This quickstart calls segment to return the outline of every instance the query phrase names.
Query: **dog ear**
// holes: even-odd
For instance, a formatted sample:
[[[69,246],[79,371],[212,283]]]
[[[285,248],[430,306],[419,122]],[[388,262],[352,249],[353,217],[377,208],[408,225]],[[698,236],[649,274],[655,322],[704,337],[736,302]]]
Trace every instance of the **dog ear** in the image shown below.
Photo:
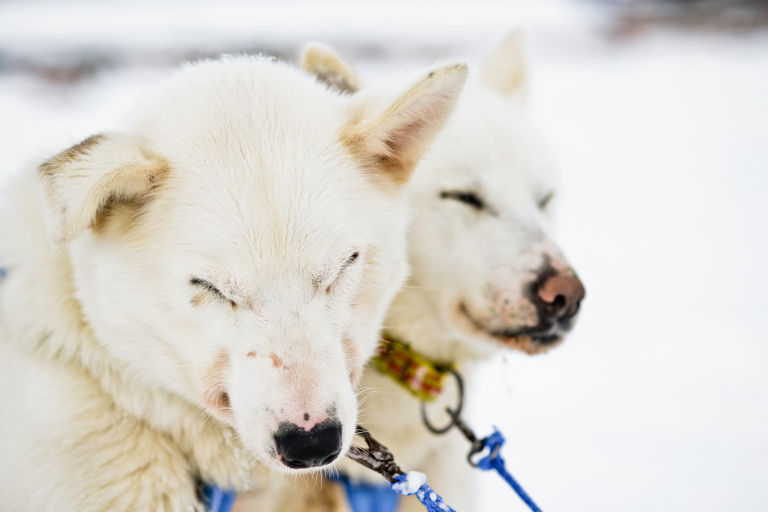
[[[38,176],[42,185],[49,235],[52,245],[59,246],[71,240],[87,227],[93,226],[112,204],[119,201],[141,199],[157,186],[161,178],[167,173],[168,165],[163,159],[145,153],[134,138],[118,133],[108,133],[93,136],[58,154],[38,167]]]
[[[339,91],[352,94],[359,90],[359,79],[352,67],[338,56],[331,47],[317,43],[309,43],[302,51],[300,61],[301,69],[315,76],[321,82]]]
[[[351,124],[342,135],[342,141],[377,174],[385,175],[397,184],[405,183],[424,152],[452,113],[467,76],[467,66],[462,62],[441,67],[432,71],[381,113],[368,119],[367,108],[358,109]]]
[[[528,51],[525,34],[522,29],[515,29],[506,35],[504,39],[494,49],[486,61],[481,71],[481,80],[488,87],[500,93],[505,96],[525,101],[527,93],[529,78]]]

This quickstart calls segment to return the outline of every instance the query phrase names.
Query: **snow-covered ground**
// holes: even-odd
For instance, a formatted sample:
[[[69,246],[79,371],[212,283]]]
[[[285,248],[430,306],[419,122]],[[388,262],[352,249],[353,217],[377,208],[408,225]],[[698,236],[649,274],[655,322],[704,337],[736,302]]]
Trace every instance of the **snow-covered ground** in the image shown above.
[[[475,56],[519,20],[532,27],[537,49],[531,109],[560,163],[563,185],[558,207],[560,240],[589,290],[579,325],[563,347],[535,359],[514,353],[492,364],[476,387],[474,427],[481,433],[496,422],[510,439],[505,451],[509,467],[545,511],[597,512],[665,510],[718,511],[768,511],[768,313],[768,269],[768,38],[658,34],[617,46],[601,40],[592,28],[595,14],[556,0],[504,2],[220,3],[119,3],[0,2],[0,77],[0,180],[4,181],[23,164],[111,126],[128,105],[179,59],[219,51],[262,50],[290,57],[308,39],[330,40],[366,74],[416,66],[445,55]],[[51,70],[85,55],[98,55],[111,66],[80,82],[51,81]],[[490,475],[484,475],[486,493],[478,510],[525,510],[524,505]]]

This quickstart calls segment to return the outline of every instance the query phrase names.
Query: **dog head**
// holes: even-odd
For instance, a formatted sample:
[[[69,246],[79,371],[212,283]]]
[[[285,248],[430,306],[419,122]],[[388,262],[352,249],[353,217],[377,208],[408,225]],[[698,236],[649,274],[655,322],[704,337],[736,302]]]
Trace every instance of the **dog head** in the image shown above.
[[[96,135],[50,159],[39,168],[52,244],[68,252],[79,305],[96,338],[130,375],[189,400],[233,427],[254,456],[277,469],[301,470],[331,463],[346,451],[354,434],[357,414],[353,388],[375,344],[383,315],[408,272],[405,243],[408,214],[403,188],[422,153],[452,111],[467,72],[462,63],[432,70],[397,99],[373,95],[345,98],[317,84],[300,71],[263,59],[235,58],[191,65],[160,86],[122,132]]]
[[[553,169],[547,151],[531,123],[525,109],[528,70],[522,33],[513,32],[496,48],[478,74],[467,85],[455,113],[419,165],[412,184],[415,211],[409,234],[409,256],[412,272],[410,280],[393,305],[386,322],[389,330],[407,340],[429,339],[455,340],[459,343],[431,343],[428,349],[432,356],[449,360],[466,355],[486,354],[502,344],[534,355],[555,346],[572,327],[586,291],[550,234],[550,213],[557,199]],[[334,75],[328,70],[339,57],[330,52],[321,59],[324,48],[316,46],[306,50],[302,65],[311,71],[315,62],[324,65],[320,77],[331,85],[346,79],[348,65]],[[346,82],[344,89],[355,90],[357,82]]]

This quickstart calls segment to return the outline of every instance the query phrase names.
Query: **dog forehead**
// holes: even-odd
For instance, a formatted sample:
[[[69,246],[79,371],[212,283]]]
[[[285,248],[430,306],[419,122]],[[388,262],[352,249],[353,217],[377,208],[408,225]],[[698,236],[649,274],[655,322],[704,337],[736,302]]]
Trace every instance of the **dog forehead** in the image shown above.
[[[136,109],[129,119],[135,133],[145,141],[149,149],[173,161],[204,162],[211,159],[220,163],[227,162],[253,164],[284,161],[300,148],[311,154],[313,148],[336,149],[340,144],[333,144],[350,116],[348,103],[304,74],[284,64],[261,58],[239,57],[191,64],[179,71],[176,75],[157,86],[147,100]],[[322,153],[312,155],[315,159],[328,156]]]
[[[422,183],[440,183],[446,186],[475,188],[489,200],[518,202],[531,195],[543,195],[554,187],[553,165],[549,160],[549,154],[528,115],[521,106],[484,89],[475,83],[467,87],[448,126],[439,137],[425,160],[427,171],[420,176]]]
[[[364,248],[375,235],[378,227],[369,216],[361,215],[361,211],[370,211],[370,205],[364,205],[361,197],[327,185],[318,184],[314,187],[309,184],[301,189],[244,186],[234,193],[215,193],[213,202],[201,197],[199,201],[180,201],[177,218],[184,219],[181,233],[198,251],[202,250],[218,257],[234,260],[246,266],[251,262],[276,261],[292,267],[299,265],[314,268],[343,257],[346,252]]]
[[[362,245],[374,228],[376,218],[359,212],[373,212],[388,201],[380,189],[371,183],[339,140],[339,134],[348,117],[347,104],[310,78],[282,64],[256,58],[235,58],[189,66],[159,88],[135,118],[135,129],[151,152],[161,155],[168,161],[170,170],[159,211],[174,210],[175,231],[195,245],[234,257],[252,258],[278,254],[286,261],[295,259],[291,253],[301,254],[303,259],[320,258],[359,239]]]

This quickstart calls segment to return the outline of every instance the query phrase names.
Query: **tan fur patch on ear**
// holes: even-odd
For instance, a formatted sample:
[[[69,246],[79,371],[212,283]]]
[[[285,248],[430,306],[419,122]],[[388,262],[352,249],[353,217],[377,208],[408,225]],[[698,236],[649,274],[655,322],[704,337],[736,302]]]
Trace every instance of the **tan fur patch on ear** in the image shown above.
[[[351,94],[359,91],[359,80],[352,67],[340,58],[330,47],[315,43],[311,43],[303,49],[300,66],[303,70],[316,76],[318,80],[339,91]]]
[[[396,184],[402,184],[407,181],[419,160],[452,112],[467,76],[467,66],[461,63],[443,67],[431,72],[371,122],[367,122],[365,112],[358,112],[348,127],[342,132],[340,139],[358,159],[377,174],[385,175]]]
[[[100,208],[91,223],[88,227],[95,233],[100,234],[126,234],[131,227],[138,221],[139,214],[146,201],[127,199],[123,200],[114,200],[107,203],[104,207]]]
[[[55,246],[68,241],[88,227],[99,228],[107,217],[109,208],[118,203],[135,206],[148,199],[150,193],[156,189],[169,171],[169,165],[164,159],[148,154],[139,147],[138,142],[129,136],[117,133],[93,136],[56,155],[38,167],[38,176],[43,187],[50,239]]]
[[[82,157],[88,154],[90,150],[96,146],[105,139],[105,135],[101,134],[97,134],[87,138],[79,143],[57,154],[39,166],[38,172],[45,175],[52,176],[65,164],[82,159]]]

